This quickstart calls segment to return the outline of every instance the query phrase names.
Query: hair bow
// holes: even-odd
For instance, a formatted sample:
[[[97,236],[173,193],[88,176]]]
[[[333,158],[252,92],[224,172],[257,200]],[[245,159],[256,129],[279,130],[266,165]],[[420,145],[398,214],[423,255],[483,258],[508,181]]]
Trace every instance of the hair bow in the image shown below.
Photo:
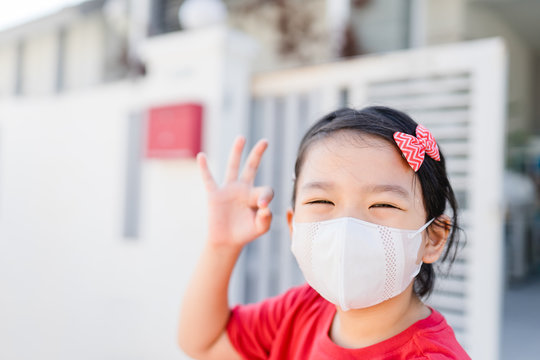
[[[424,160],[426,152],[433,160],[440,161],[440,156],[437,144],[429,130],[419,124],[416,129],[416,137],[402,132],[396,132],[392,135],[395,141],[407,161],[413,170],[417,172]]]

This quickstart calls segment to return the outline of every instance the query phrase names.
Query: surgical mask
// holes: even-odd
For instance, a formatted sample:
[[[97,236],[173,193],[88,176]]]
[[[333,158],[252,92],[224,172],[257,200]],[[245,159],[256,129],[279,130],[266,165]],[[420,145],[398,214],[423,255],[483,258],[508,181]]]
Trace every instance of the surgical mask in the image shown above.
[[[422,231],[427,228],[433,219],[417,230],[404,230],[375,224],[349,217],[344,217],[325,221],[302,223],[293,222],[292,250],[308,284],[327,300],[344,310],[365,308],[378,304],[403,292],[419,272],[422,262],[417,263],[418,254],[422,241]]]

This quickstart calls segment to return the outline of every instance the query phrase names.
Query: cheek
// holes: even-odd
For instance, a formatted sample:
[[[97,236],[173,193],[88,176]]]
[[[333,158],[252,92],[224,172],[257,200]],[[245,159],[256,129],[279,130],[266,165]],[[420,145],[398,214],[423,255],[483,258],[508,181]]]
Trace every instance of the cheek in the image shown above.
[[[424,219],[427,215],[423,198],[423,193],[421,184],[420,180],[417,175],[413,175],[412,179],[410,184],[413,197],[413,209],[417,214],[421,215]]]
[[[427,212],[426,212],[422,198],[417,196],[414,200],[412,209],[415,215],[422,219],[422,225],[426,222]]]
[[[306,212],[301,210],[303,209],[299,208],[296,208],[294,219],[297,222],[309,222],[316,221],[325,220],[324,217],[318,217],[313,214],[313,212]]]
[[[424,231],[422,238],[422,242],[418,251],[416,263],[418,264],[422,261],[426,248],[426,246],[428,239]]]

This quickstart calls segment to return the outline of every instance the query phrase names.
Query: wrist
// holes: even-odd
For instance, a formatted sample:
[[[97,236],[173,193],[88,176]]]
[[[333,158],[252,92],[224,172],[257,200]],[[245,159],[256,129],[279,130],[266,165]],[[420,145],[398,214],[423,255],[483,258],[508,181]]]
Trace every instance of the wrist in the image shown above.
[[[243,248],[243,244],[232,243],[218,242],[214,241],[210,238],[207,239],[205,247],[208,252],[214,253],[220,256],[239,256]]]

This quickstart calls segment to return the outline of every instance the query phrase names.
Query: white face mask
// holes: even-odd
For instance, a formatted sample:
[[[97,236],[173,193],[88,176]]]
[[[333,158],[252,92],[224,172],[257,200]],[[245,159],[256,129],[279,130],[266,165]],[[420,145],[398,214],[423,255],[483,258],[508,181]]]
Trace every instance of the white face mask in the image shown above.
[[[418,273],[422,263],[417,264],[418,253],[422,242],[422,231],[431,223],[433,219],[416,231],[392,228],[363,221],[355,218],[346,217],[319,222],[299,223],[293,222],[292,250],[308,284],[327,300],[339,306],[344,310],[365,308],[378,304],[403,292]]]

